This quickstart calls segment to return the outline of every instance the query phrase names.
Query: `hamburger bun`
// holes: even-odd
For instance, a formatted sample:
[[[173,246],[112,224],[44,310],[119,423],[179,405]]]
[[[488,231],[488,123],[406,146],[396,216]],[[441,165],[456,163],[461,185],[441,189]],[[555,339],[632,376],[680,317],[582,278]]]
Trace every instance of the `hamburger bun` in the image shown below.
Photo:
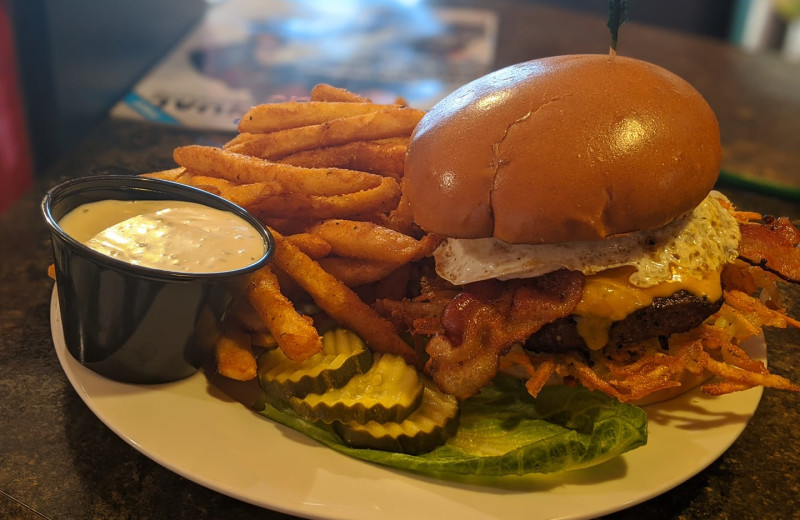
[[[721,158],[719,130],[715,115],[701,95],[685,80],[653,64],[626,57],[606,55],[571,55],[545,58],[514,65],[475,80],[450,94],[425,115],[413,134],[407,154],[404,188],[415,222],[427,231],[455,238],[493,237],[509,243],[533,244],[602,239],[613,235],[660,227],[693,209],[705,198],[717,180]]]

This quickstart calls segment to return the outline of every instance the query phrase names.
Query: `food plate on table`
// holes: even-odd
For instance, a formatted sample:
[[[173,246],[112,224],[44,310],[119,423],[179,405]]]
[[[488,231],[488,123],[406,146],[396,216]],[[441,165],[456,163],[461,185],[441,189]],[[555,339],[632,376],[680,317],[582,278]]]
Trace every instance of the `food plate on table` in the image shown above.
[[[200,373],[179,382],[157,385],[137,385],[113,382],[80,365],[66,350],[56,292],[51,300],[51,328],[56,352],[69,381],[92,412],[116,434],[146,456],[179,475],[218,492],[261,507],[309,518],[440,518],[444,514],[465,519],[512,518],[590,518],[628,508],[667,491],[697,474],[722,454],[740,435],[760,402],[762,387],[716,397],[706,397],[697,388],[669,401],[645,407],[649,418],[649,444],[595,467],[557,474],[505,477],[487,483],[439,480],[397,471],[346,457],[313,441],[299,433],[265,419],[224,394]],[[746,343],[747,352],[755,359],[766,360],[766,346],[762,335]]]

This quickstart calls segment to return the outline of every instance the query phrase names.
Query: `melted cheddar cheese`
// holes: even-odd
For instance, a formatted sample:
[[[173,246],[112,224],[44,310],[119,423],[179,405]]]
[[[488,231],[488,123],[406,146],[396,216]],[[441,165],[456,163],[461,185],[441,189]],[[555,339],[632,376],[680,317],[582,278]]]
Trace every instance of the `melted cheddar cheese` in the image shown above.
[[[608,270],[586,278],[582,299],[574,313],[577,318],[577,330],[590,349],[597,350],[606,345],[612,323],[623,319],[635,311],[650,305],[654,298],[667,297],[679,291],[684,290],[698,297],[705,297],[710,301],[717,301],[722,295],[720,271],[714,271],[701,279],[691,276],[675,274],[672,279],[652,287],[640,287],[632,284],[629,280],[631,273],[630,268],[619,268]]]

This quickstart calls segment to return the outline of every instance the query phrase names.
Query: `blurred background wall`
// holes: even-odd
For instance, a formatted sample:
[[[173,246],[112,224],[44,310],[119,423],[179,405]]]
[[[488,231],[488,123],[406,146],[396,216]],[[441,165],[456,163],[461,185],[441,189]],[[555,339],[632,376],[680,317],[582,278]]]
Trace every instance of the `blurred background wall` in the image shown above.
[[[202,15],[207,5],[204,0],[10,0],[11,16],[13,20],[23,96],[37,169],[42,170],[74,146],[91,126],[166,52],[181,38]]]
[[[723,39],[727,39],[730,34],[733,16],[737,2],[730,0],[629,0],[630,12],[631,19],[637,22]],[[591,12],[601,15],[608,15],[608,0],[538,0],[539,3]]]
[[[85,134],[200,18],[213,0],[0,0],[0,77],[0,153],[5,159],[0,162],[1,211],[16,192],[29,185],[26,179],[44,171],[73,148]],[[777,48],[791,35],[790,24],[778,14],[778,3],[796,7],[798,0],[631,0],[632,19],[639,23],[651,24],[733,42],[748,48]],[[608,0],[536,0],[541,3],[605,15],[608,11]],[[11,146],[19,156],[30,160],[11,161]]]

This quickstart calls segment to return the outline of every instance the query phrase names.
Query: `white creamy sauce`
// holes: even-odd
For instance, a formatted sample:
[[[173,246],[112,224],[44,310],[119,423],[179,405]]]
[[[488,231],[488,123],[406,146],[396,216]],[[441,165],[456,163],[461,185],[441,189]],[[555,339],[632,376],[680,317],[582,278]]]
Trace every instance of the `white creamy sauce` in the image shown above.
[[[114,258],[140,266],[176,272],[201,273],[231,271],[251,265],[265,254],[264,240],[255,228],[236,214],[192,202],[161,200],[144,200],[134,201],[104,200],[81,205],[64,216],[58,223],[66,233],[94,250]]]

